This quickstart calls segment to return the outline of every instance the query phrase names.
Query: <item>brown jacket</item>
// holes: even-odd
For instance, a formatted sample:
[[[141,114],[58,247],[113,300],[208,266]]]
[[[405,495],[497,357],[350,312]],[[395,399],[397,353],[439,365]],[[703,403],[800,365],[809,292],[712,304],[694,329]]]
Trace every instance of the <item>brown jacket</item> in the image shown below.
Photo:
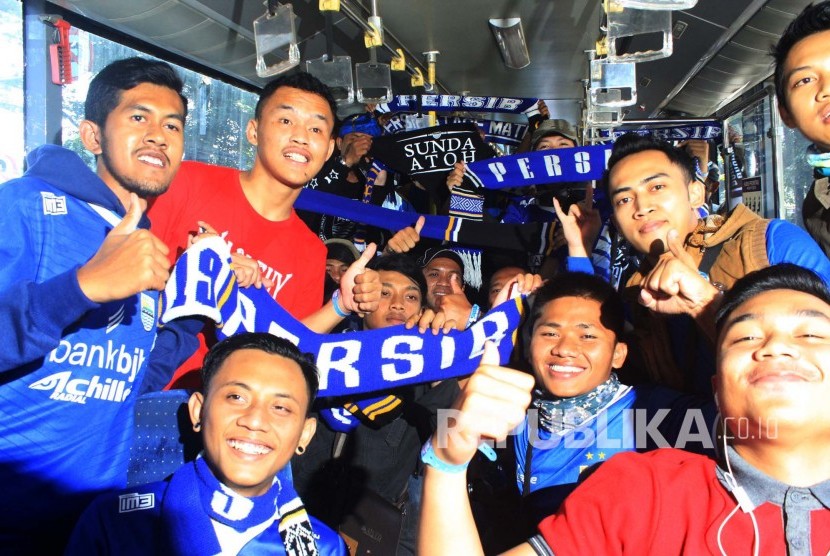
[[[685,250],[694,257],[698,268],[708,273],[710,281],[726,289],[731,288],[735,281],[751,271],[770,266],[766,250],[766,232],[769,221],[758,216],[741,203],[725,216],[714,214],[700,221],[698,226],[685,242]],[[642,283],[652,267],[646,262],[627,281],[624,293],[626,300],[630,302],[634,324],[634,335],[650,380],[678,389],[688,390],[698,362],[692,358],[681,361],[672,353],[669,335],[669,320],[678,317],[653,313],[639,304],[637,298]],[[711,265],[709,269],[699,268],[707,251],[717,246],[721,249],[713,261],[706,261]],[[687,341],[689,346],[705,340],[695,326]]]

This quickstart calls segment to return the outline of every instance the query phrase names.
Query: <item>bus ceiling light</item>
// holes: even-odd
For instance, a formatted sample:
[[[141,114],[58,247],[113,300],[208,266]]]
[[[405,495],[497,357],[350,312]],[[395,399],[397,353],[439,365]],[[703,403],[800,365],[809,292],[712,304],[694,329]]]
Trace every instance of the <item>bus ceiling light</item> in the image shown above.
[[[506,66],[511,68],[518,69],[524,68],[530,64],[530,59],[522,27],[522,23],[520,18],[509,18],[505,19],[489,19],[489,23]]]

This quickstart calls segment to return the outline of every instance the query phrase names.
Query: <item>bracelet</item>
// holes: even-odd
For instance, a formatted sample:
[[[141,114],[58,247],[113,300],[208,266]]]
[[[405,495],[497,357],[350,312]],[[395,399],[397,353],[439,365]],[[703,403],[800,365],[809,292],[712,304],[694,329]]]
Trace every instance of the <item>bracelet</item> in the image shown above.
[[[423,463],[438,470],[439,471],[452,474],[457,474],[466,471],[468,463],[457,465],[450,464],[440,459],[435,453],[432,444],[432,438],[430,438],[423,446],[420,453],[420,458]]]
[[[341,309],[339,302],[340,298],[340,290],[338,289],[334,291],[331,299],[333,304],[334,312],[341,318],[346,318],[352,313]]]
[[[466,324],[465,329],[468,328],[478,320],[481,311],[480,307],[476,304],[474,304],[471,309],[470,315]]]

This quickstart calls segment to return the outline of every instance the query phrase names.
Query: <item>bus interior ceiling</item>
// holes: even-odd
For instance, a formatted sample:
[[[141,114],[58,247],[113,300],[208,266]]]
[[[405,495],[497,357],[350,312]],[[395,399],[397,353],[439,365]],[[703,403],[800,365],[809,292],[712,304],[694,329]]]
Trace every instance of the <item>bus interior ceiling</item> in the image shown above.
[[[588,56],[600,34],[602,9],[600,0],[416,0],[376,1],[384,29],[385,48],[376,49],[378,62],[390,62],[393,48],[403,48],[409,69],[419,67],[426,76],[425,51],[438,51],[436,71],[437,92],[476,95],[534,97],[549,100],[550,114],[576,122],[580,120],[584,91],[583,80],[588,77]],[[669,117],[709,117],[770,75],[769,47],[809,0],[700,0],[694,8],[672,13],[674,53],[666,59],[637,63],[637,104],[625,108],[625,120]],[[258,89],[267,81],[256,74],[253,20],[265,13],[265,3],[255,0],[48,0],[52,5],[181,56]],[[370,60],[363,39],[363,28],[354,19],[368,20],[372,8],[370,0],[340,0],[341,11],[334,14],[334,55],[350,55],[354,64]],[[318,59],[326,53],[325,21],[317,0],[297,0],[293,2],[301,60]],[[521,17],[532,63],[523,69],[510,69],[503,64],[487,19]],[[408,72],[393,72],[393,92],[403,94],[412,91]],[[639,37],[620,45],[625,49],[637,49]]]

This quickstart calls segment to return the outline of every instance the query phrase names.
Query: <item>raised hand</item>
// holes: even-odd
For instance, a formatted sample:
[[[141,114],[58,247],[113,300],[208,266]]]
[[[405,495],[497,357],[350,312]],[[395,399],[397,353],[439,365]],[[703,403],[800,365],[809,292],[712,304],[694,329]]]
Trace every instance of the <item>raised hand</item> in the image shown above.
[[[554,208],[563,230],[563,234],[568,244],[569,256],[576,257],[587,257],[588,253],[592,250],[600,231],[602,224],[599,212],[594,206],[593,197],[593,184],[589,184],[586,188],[585,197],[580,202],[570,205],[567,215],[562,209],[558,199],[553,198]]]
[[[389,240],[384,250],[385,254],[398,253],[406,253],[415,247],[420,240],[420,233],[425,223],[425,216],[419,216],[414,226],[407,227],[400,230]]]
[[[92,301],[100,303],[126,298],[145,290],[163,290],[169,276],[168,247],[148,230],[137,228],[143,212],[138,196],[134,192],[130,196],[130,205],[127,213],[118,225],[111,230],[93,257],[78,270],[78,282],[83,293]]]
[[[362,318],[367,313],[377,310],[381,293],[381,285],[379,275],[376,271],[365,268],[375,255],[377,247],[375,243],[370,243],[366,248],[359,259],[354,262],[343,275],[340,282],[340,302],[346,311],[358,313]]]

